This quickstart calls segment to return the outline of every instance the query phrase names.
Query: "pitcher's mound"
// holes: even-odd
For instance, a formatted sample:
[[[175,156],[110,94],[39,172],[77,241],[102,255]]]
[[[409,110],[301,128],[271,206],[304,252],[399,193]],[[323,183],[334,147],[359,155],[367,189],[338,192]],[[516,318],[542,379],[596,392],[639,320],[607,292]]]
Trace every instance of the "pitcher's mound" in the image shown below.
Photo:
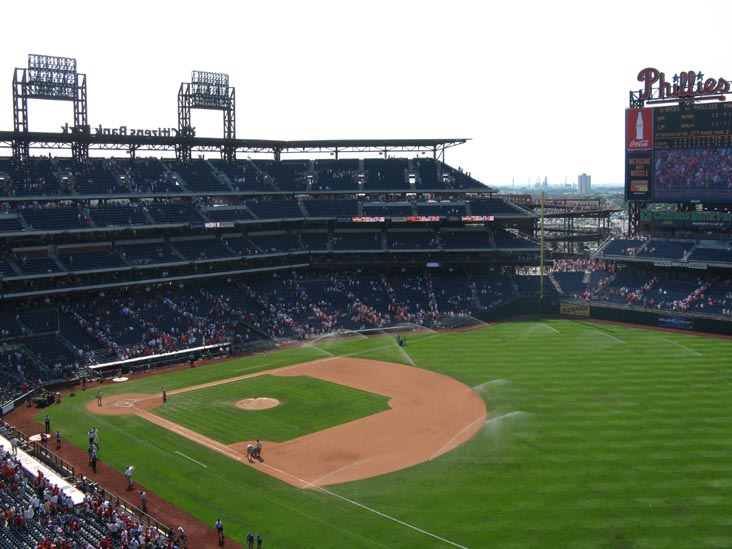
[[[277,406],[281,403],[277,399],[265,397],[257,397],[253,398],[249,398],[238,401],[236,404],[237,408],[248,410],[260,410],[272,408]]]

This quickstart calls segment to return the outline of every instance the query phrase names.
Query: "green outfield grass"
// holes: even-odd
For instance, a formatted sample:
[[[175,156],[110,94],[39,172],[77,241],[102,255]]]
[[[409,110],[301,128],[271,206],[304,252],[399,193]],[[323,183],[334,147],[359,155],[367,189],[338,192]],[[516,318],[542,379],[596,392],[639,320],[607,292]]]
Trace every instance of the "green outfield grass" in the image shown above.
[[[102,387],[105,395],[115,392],[160,393],[161,386],[174,389],[333,355],[346,355],[411,364],[449,375],[474,388],[484,399],[489,411],[487,423],[472,440],[435,460],[388,475],[332,487],[325,491],[299,490],[135,417],[92,415],[83,408],[96,391],[81,392],[50,409],[53,429],[60,428],[66,439],[86,449],[86,433],[93,424],[100,429],[100,459],[121,470],[134,463],[136,481],[211,525],[220,516],[230,537],[242,542],[248,531],[261,532],[267,547],[514,548],[717,548],[732,547],[732,341],[577,321],[555,319],[505,323],[464,333],[415,333],[403,349],[389,336],[348,340],[323,340],[320,345],[286,350]],[[380,405],[361,393],[368,403],[356,403],[349,413],[359,416]],[[197,417],[207,405],[200,404],[190,414]],[[287,378],[280,378],[281,389],[287,393]],[[332,410],[335,422],[341,421],[340,411]],[[172,404],[164,413],[181,413]],[[327,390],[320,382],[312,390]]]

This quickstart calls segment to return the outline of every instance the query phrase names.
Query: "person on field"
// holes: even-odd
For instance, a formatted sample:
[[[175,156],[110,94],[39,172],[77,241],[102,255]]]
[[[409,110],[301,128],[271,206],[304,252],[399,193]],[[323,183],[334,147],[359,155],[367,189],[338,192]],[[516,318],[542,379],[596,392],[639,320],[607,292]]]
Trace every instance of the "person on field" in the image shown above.
[[[257,459],[261,459],[262,442],[258,439],[257,438],[256,445],[254,455]]]
[[[132,474],[134,470],[134,467],[130,465],[131,466],[128,466],[124,473],[126,479],[128,484],[127,489],[128,491],[133,489]]]
[[[215,525],[217,532],[218,538],[218,542],[219,546],[223,546],[224,544],[224,537],[223,524],[220,518],[216,521]]]

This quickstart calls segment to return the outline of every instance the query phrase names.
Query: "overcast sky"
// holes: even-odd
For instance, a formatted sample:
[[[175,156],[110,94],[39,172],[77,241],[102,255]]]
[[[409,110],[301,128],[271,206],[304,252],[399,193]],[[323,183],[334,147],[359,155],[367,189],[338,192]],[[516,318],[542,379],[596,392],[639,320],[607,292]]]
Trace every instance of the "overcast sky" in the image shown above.
[[[476,0],[423,1],[236,1],[176,2],[127,0],[119,2],[39,1],[3,3],[0,68],[0,129],[13,130],[12,79],[15,67],[26,67],[28,54],[75,57],[79,73],[87,74],[89,123],[93,126],[146,128],[177,127],[177,94],[181,82],[190,82],[192,70],[227,73],[236,92],[236,137],[269,139],[470,138],[470,143],[448,150],[446,160],[491,185],[523,184],[547,177],[550,183],[576,182],[578,173],[590,173],[594,185],[624,181],[624,109],[628,107],[629,90],[641,87],[635,78],[641,69],[653,66],[670,76],[679,71],[700,70],[708,77],[732,79],[728,45],[732,32],[732,1],[558,1],[488,2]],[[55,131],[74,118],[71,103],[30,100],[29,123],[30,131]],[[222,112],[194,110],[191,118],[199,136],[223,136]]]

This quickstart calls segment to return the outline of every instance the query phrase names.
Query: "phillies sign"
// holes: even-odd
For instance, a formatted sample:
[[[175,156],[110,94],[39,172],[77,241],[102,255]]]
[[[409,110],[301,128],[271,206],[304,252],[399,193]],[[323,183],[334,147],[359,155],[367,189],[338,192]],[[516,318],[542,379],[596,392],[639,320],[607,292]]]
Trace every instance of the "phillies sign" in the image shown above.
[[[644,84],[644,88],[641,92],[641,99],[652,99],[652,90],[655,85],[658,89],[658,99],[683,99],[691,97],[716,96],[719,100],[724,100],[723,94],[730,92],[731,86],[729,81],[723,78],[705,78],[703,73],[694,71],[682,72],[673,76],[671,82],[667,81],[664,73],[654,68],[645,68],[639,72],[637,79]]]

